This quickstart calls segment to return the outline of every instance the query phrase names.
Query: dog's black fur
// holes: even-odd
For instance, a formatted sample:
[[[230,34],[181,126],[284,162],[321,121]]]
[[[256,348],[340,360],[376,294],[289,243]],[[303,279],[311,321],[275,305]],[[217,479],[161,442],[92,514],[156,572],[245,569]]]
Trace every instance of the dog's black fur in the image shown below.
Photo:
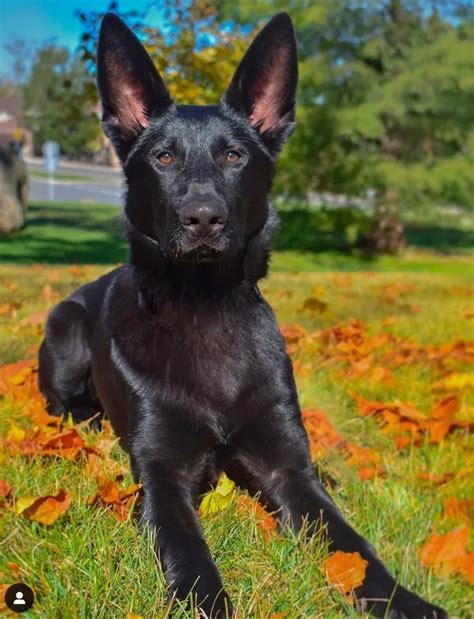
[[[105,410],[131,459],[134,476],[144,485],[143,517],[156,533],[156,545],[171,592],[183,600],[192,591],[200,607],[211,617],[230,615],[232,606],[205,541],[195,510],[195,498],[215,482],[222,470],[276,513],[281,528],[289,525],[298,530],[307,518],[309,535],[324,523],[331,550],[357,551],[369,562],[365,582],[355,591],[361,606],[380,616],[418,618],[446,618],[448,614],[399,586],[373,551],[372,547],[348,525],[314,474],[290,362],[272,311],[260,293],[256,282],[266,274],[270,240],[277,218],[268,198],[276,156],[293,127],[297,68],[296,45],[291,21],[285,13],[275,16],[256,38],[239,67],[219,106],[174,106],[162,80],[139,41],[116,16],[109,14],[103,20],[98,49],[98,83],[103,105],[103,124],[122,161],[127,187],[124,221],[130,248],[130,263],[79,289],[51,312],[40,354],[40,386],[54,415],[70,410],[77,420],[89,418],[98,410]]]

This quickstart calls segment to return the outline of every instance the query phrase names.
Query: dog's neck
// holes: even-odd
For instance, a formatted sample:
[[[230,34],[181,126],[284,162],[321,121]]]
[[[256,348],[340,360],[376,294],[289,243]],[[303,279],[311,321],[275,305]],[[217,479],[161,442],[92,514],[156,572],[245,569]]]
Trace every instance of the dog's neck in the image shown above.
[[[269,216],[263,228],[248,241],[244,251],[227,259],[208,263],[181,263],[173,262],[167,259],[158,241],[140,231],[124,213],[123,218],[126,237],[129,244],[129,262],[139,274],[141,279],[147,282],[147,288],[153,281],[158,288],[168,284],[178,288],[215,289],[255,286],[258,280],[267,276],[271,237],[278,223],[278,219],[272,206],[270,208]]]

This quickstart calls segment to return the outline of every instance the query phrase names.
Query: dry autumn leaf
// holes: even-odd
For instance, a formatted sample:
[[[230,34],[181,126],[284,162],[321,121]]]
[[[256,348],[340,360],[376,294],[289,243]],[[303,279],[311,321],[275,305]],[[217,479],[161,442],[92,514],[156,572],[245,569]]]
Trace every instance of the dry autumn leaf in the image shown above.
[[[53,290],[52,286],[50,284],[46,284],[42,290],[41,294],[43,299],[49,303],[52,303],[59,299],[59,294],[57,291]]]
[[[99,477],[97,480],[98,489],[96,493],[87,499],[87,504],[91,506],[100,505],[109,509],[111,513],[119,522],[123,522],[127,519],[134,504],[140,494],[141,484],[133,484],[122,490],[115,481],[110,479],[106,479]]]
[[[428,482],[434,485],[442,485],[450,481],[455,477],[454,473],[448,472],[441,474],[437,474],[429,472],[419,472],[417,476],[420,480]]]
[[[444,501],[444,516],[449,519],[465,522],[470,525],[474,525],[474,499],[465,499],[459,500],[453,496],[449,496]]]
[[[12,388],[21,384],[30,376],[37,363],[33,360],[29,359],[6,365],[0,367],[0,395],[7,395]]]
[[[268,540],[277,530],[277,524],[275,518],[265,510],[261,504],[247,495],[243,494],[238,496],[237,501],[237,508],[240,512],[253,514],[256,520],[257,527]]]
[[[397,448],[401,449],[410,444],[420,444],[425,436],[433,443],[439,442],[445,438],[448,434],[457,429],[465,429],[470,431],[474,428],[474,424],[456,419],[456,414],[461,406],[458,397],[454,395],[448,395],[438,401],[429,413],[425,414],[415,409],[412,405],[398,401],[392,402],[383,402],[367,399],[349,390],[350,395],[356,400],[359,414],[363,416],[375,416],[383,423],[385,433],[394,435]]]
[[[320,313],[325,312],[328,306],[327,303],[322,301],[315,297],[308,297],[304,302],[302,306],[299,311],[301,312]]]
[[[311,451],[313,458],[317,458],[325,456],[328,450],[335,448],[342,448],[347,445],[347,441],[335,428],[329,420],[325,412],[317,408],[306,408],[302,410],[303,422],[309,437]]]
[[[324,569],[328,582],[345,594],[349,593],[354,589],[363,584],[365,578],[368,562],[362,558],[358,552],[348,553],[341,551],[337,551],[328,557],[324,563]]]
[[[357,468],[359,472],[359,477],[363,482],[378,476],[382,476],[386,473],[380,465],[380,456],[370,448],[360,446],[350,442],[338,432],[329,420],[327,416],[322,410],[315,408],[302,409],[302,416],[304,425],[308,434],[310,445],[311,454],[314,459],[320,458],[326,456],[331,449],[336,449],[341,450],[344,455],[349,466]]]
[[[469,374],[457,372],[454,372],[436,382],[433,386],[433,389],[443,390],[451,392],[452,391],[459,391],[474,388],[474,373]]]
[[[56,494],[52,495],[25,497],[17,499],[15,510],[17,514],[21,514],[28,519],[36,521],[46,525],[51,525],[62,515],[67,511],[71,503],[72,497],[70,493],[60,490]]]
[[[280,325],[280,330],[286,342],[289,354],[293,354],[302,340],[307,337],[307,333],[304,328],[299,325]]]
[[[435,569],[440,575],[445,577],[456,573],[462,575],[470,584],[474,584],[474,553],[467,552],[467,547],[469,539],[469,526],[459,527],[443,535],[434,530],[420,550],[420,558],[422,565]]]
[[[235,485],[233,481],[229,479],[225,473],[222,473],[215,488],[204,496],[200,504],[199,509],[200,514],[205,517],[216,513],[226,508],[232,501],[235,491]]]
[[[13,490],[12,486],[5,480],[1,479],[0,482],[0,498],[8,498],[11,494]]]
[[[13,498],[13,488],[7,481],[2,479],[0,482],[0,508],[3,508],[11,502]]]
[[[23,326],[39,326],[44,324],[48,316],[49,312],[48,310],[42,310],[44,311],[39,311],[29,315],[23,318],[19,323]]]
[[[68,459],[74,459],[85,446],[85,442],[74,427],[73,429],[57,434],[50,438],[47,442],[43,444],[40,451],[41,455],[50,456],[56,456]]]

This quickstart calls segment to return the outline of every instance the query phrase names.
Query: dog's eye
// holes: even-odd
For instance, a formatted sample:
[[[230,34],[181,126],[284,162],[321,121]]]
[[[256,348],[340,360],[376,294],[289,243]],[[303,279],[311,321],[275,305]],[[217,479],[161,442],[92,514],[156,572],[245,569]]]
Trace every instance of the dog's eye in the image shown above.
[[[174,160],[172,155],[167,151],[163,151],[159,153],[157,157],[160,163],[164,165],[168,165],[172,163],[173,163]]]
[[[226,163],[232,164],[237,162],[241,157],[241,154],[234,150],[229,150],[226,154],[226,160],[225,158]]]

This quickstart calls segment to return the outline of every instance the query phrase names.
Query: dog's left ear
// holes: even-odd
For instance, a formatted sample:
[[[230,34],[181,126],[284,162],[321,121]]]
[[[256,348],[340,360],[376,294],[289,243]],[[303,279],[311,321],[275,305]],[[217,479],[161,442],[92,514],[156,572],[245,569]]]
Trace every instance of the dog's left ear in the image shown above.
[[[152,115],[162,113],[173,104],[167,89],[147,52],[138,39],[118,16],[108,12],[102,21],[98,44],[97,65],[97,80],[102,102],[103,114],[102,118],[104,130],[111,140],[120,158],[124,162],[133,143],[148,124]]]
[[[279,13],[269,21],[256,37],[236,70],[229,88],[223,98],[223,103],[230,106],[239,113],[244,114],[274,155],[278,152],[294,127],[294,115],[295,99],[298,75],[296,39],[291,19],[287,13]]]

